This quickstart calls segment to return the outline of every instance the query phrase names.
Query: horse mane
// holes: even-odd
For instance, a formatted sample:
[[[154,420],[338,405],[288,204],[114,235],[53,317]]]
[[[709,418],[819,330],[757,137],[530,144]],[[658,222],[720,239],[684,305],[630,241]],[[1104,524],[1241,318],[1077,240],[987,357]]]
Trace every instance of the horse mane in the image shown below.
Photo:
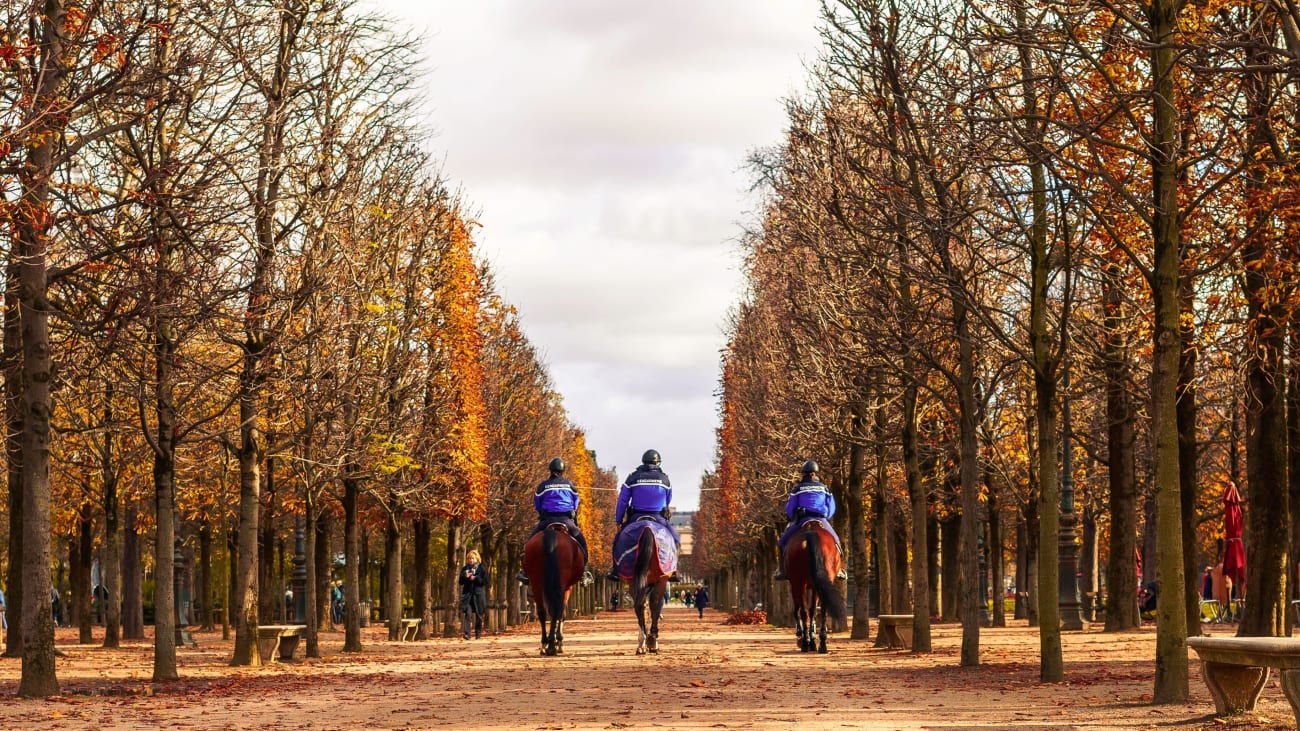
[[[562,619],[565,610],[564,603],[564,594],[565,588],[562,583],[557,551],[559,540],[558,532],[553,528],[549,527],[543,531],[542,541],[543,563],[543,595],[546,605],[546,614],[554,620]]]
[[[810,523],[804,527],[804,537],[807,542],[807,552],[810,563],[810,574],[815,588],[828,614],[839,622],[847,622],[847,608],[844,598],[840,593],[828,573],[823,559],[821,542],[822,530]]]

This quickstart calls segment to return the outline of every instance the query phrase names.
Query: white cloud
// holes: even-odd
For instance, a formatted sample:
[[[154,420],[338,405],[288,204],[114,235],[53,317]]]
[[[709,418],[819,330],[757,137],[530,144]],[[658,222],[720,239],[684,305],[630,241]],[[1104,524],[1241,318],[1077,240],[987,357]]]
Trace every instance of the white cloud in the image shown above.
[[[646,448],[658,448],[675,483],[678,507],[695,508],[699,475],[711,464],[716,420],[714,392],[724,317],[741,288],[734,243],[749,207],[745,158],[750,150],[780,143],[785,123],[782,98],[803,86],[805,61],[817,55],[817,0],[666,0],[639,4],[612,0],[389,0],[380,7],[413,29],[427,32],[429,118],[448,173],[482,211],[480,241],[505,296],[518,306],[530,337],[545,354],[572,419],[584,428],[601,462],[627,472]]]

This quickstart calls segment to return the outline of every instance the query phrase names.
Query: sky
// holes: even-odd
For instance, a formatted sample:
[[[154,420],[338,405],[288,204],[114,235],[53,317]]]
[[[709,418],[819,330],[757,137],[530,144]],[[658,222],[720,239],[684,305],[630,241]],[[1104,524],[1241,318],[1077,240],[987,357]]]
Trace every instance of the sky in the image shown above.
[[[490,262],[500,293],[518,308],[527,335],[542,354],[572,422],[583,429],[600,465],[626,475],[649,447],[660,451],[679,511],[698,508],[700,477],[714,462],[719,354],[726,344],[726,314],[743,294],[738,238],[758,214],[745,158],[754,150],[780,144],[785,128],[784,98],[800,93],[817,53],[817,0],[384,0],[378,7],[424,37],[427,123],[447,177],[461,188],[477,214],[480,255]]]

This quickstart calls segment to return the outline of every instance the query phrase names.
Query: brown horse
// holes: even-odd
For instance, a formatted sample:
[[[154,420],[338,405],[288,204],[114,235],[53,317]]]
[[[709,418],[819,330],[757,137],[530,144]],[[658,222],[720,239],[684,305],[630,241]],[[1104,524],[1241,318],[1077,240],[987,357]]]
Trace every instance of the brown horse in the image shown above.
[[[531,537],[526,543],[524,549],[523,565],[528,578],[541,627],[541,654],[551,656],[563,653],[563,623],[567,603],[572,587],[582,579],[585,563],[581,548],[562,523],[555,523]]]
[[[639,626],[639,640],[636,654],[658,653],[658,627],[663,608],[670,576],[662,572],[658,556],[658,547],[654,530],[647,526],[639,534],[633,577],[631,581],[633,601]],[[651,617],[650,628],[646,626],[646,613],[648,603]]]
[[[840,556],[834,538],[820,521],[812,520],[803,525],[800,534],[795,536],[786,544],[783,561],[796,613],[796,629],[798,646],[803,651],[827,652],[826,638],[827,634],[826,615],[842,623],[847,621],[847,609],[844,599],[834,584],[833,578],[840,570]]]

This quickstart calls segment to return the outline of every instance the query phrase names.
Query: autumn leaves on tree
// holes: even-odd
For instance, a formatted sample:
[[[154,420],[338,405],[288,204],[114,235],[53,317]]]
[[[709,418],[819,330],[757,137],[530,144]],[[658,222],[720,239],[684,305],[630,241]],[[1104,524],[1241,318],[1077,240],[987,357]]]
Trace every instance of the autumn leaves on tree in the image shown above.
[[[0,12],[0,188],[8,260],[4,333],[10,537],[7,584],[10,652],[23,654],[22,695],[57,694],[50,601],[54,547],[66,545],[82,642],[91,642],[89,595],[107,591],[107,646],[142,634],[145,607],[155,616],[155,680],[176,678],[177,605],[188,592],[201,625],[234,628],[234,664],[259,664],[258,625],[304,620],[308,654],[319,654],[318,630],[328,627],[330,580],[342,578],[346,589],[345,648],[361,650],[361,617],[377,602],[395,629],[408,594],[431,634],[435,589],[454,589],[431,569],[436,560],[453,567],[469,545],[497,564],[494,602],[514,595],[503,579],[518,568],[513,546],[533,522],[529,495],[547,460],[561,453],[587,475],[588,524],[606,509],[589,488],[609,479],[586,448],[512,310],[493,289],[490,269],[476,255],[469,204],[442,176],[417,118],[415,40],[351,2],[75,2],[9,3]],[[292,547],[301,529],[308,576],[300,609],[282,607],[286,542]],[[384,560],[369,557],[370,537],[383,534]],[[89,586],[94,557],[105,559],[98,588]],[[145,601],[140,578],[148,565],[155,593]],[[402,566],[413,563],[416,587],[404,587]],[[384,566],[377,597],[371,563]]]
[[[1004,584],[983,585],[1014,561],[1016,614],[1041,624],[1042,679],[1062,679],[1057,550],[1079,550],[1084,604],[1105,598],[1107,631],[1137,626],[1136,583],[1160,583],[1154,700],[1179,701],[1188,697],[1186,634],[1198,632],[1197,567],[1215,562],[1223,490],[1230,479],[1247,485],[1249,571],[1244,635],[1284,635],[1300,536],[1293,514],[1300,442],[1295,354],[1294,147],[1294,9],[1222,5],[1023,2],[962,4],[836,0],[822,4],[823,48],[807,92],[789,101],[785,144],[754,156],[754,170],[766,197],[762,219],[743,244],[749,290],[735,310],[723,359],[717,463],[702,504],[697,539],[707,569],[758,586],[771,618],[783,622],[782,598],[760,580],[774,556],[773,533],[784,519],[773,510],[798,461],[816,455],[840,495],[868,506],[841,531],[850,547],[859,597],[875,588],[882,612],[914,611],[917,648],[927,648],[930,615],[963,623],[962,665],[979,664],[979,627],[999,616]],[[1067,479],[1078,510],[1062,504]]]

